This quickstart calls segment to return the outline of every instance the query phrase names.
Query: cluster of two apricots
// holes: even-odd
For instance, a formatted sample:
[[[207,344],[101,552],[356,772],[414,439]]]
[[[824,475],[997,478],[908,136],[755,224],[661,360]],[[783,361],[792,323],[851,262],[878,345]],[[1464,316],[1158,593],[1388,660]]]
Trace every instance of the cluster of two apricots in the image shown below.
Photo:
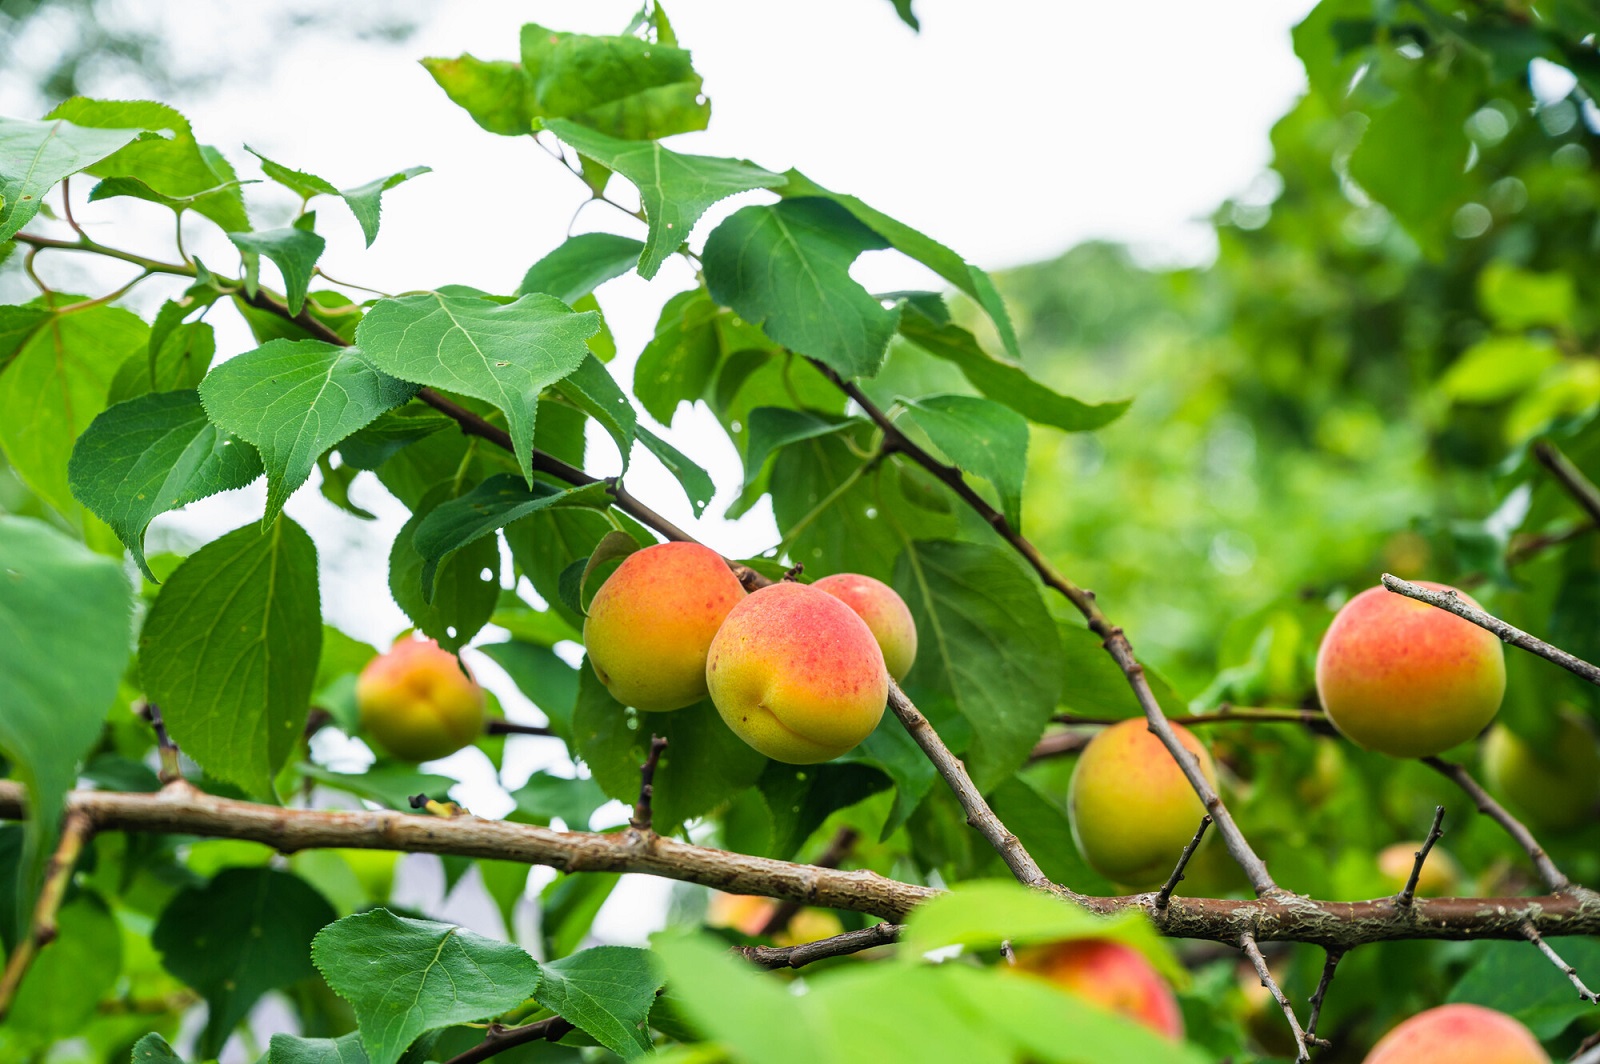
[[[593,671],[618,701],[646,713],[681,709],[709,697],[732,732],[764,755],[786,763],[807,764],[830,760],[852,749],[876,728],[887,702],[889,680],[902,678],[916,657],[917,635],[909,610],[893,589],[870,577],[843,573],[806,585],[786,580],[748,593],[720,555],[698,544],[667,542],[630,554],[594,595],[584,626],[584,642]]]

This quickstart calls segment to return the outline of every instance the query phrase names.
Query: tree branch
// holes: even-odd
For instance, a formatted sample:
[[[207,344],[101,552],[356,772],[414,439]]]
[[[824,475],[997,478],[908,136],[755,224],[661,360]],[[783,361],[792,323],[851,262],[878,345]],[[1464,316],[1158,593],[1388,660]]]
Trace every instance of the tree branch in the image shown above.
[[[1528,855],[1546,888],[1556,894],[1573,888],[1572,883],[1557,867],[1527,828],[1500,805],[1471,776],[1463,766],[1433,756],[1420,759],[1436,771],[1450,779],[1473,800],[1479,812],[1497,822]]]
[[[1245,873],[1258,898],[1281,893],[1261,858],[1254,852],[1215,789],[1202,773],[1198,759],[1182,745],[1160,706],[1122,628],[1112,625],[1095,601],[1093,593],[1078,586],[1056,570],[1029,540],[967,483],[960,469],[942,462],[904,434],[888,416],[853,383],[844,379],[823,363],[811,359],[812,364],[852,400],[883,431],[885,451],[901,453],[944,483],[1025,559],[1045,584],[1062,594],[1080,612],[1121,669],[1146,716],[1150,731],[1162,741],[1214,820],[1228,850]]]
[[[1548,440],[1540,440],[1534,444],[1533,450],[1536,457],[1552,474],[1566,491],[1590,517],[1594,521],[1600,524],[1600,489],[1572,463],[1564,453]]]
[[[451,1058],[444,1064],[476,1064],[521,1045],[543,1040],[556,1041],[575,1029],[573,1024],[559,1016],[552,1016],[542,1020],[514,1027],[492,1024],[483,1042]]]
[[[634,831],[653,835],[653,781],[661,756],[669,744],[667,739],[652,734],[646,759],[640,767],[641,779],[640,791],[630,821],[630,825]]]
[[[1287,998],[1273,977],[1253,935],[1247,932],[1240,935],[1239,945],[1251,962],[1260,979],[1261,985],[1268,990],[1283,1012],[1292,1030],[1297,1049],[1296,1060],[1297,1064],[1310,1061],[1306,1033],[1301,1027]]]
[[[1527,937],[1551,962],[1559,970],[1565,975],[1578,992],[1580,999],[1592,1004],[1600,1003],[1600,996],[1588,988],[1571,965],[1567,964],[1545,940],[1538,930],[1530,923],[1524,925],[1524,932]]]
[[[33,913],[29,930],[16,945],[0,975],[0,1021],[5,1020],[28,969],[38,952],[57,937],[57,916],[73,873],[84,846],[93,833],[92,820],[84,813],[69,812],[64,819],[60,841],[48,864]]]
[[[570,832],[467,815],[444,818],[387,810],[339,811],[284,808],[220,798],[178,781],[153,794],[74,790],[65,799],[66,812],[86,818],[92,831],[176,834],[255,841],[287,853],[308,849],[345,848],[458,855],[542,865],[568,872],[597,871],[646,874],[720,889],[863,913],[896,922],[941,890],[891,879],[866,870],[837,870],[734,853],[657,836],[645,840],[627,833]],[[1251,900],[1172,897],[1165,911],[1154,909],[1155,893],[1116,897],[1084,897],[1056,887],[1052,891],[1104,916],[1137,909],[1149,915],[1162,935],[1238,945],[1240,934],[1251,933],[1257,941],[1293,941],[1345,949],[1366,943],[1408,939],[1475,940],[1525,940],[1528,922],[1545,937],[1600,934],[1600,895],[1583,888],[1533,897],[1417,899],[1407,910],[1398,909],[1390,897],[1354,902],[1316,900],[1289,894]],[[0,780],[0,819],[24,819],[26,791],[15,781]]]
[[[1492,633],[1508,644],[1518,647],[1559,665],[1593,684],[1600,685],[1600,668],[1529,634],[1469,604],[1454,591],[1433,591],[1385,573],[1382,577],[1383,586],[1390,591],[1428,604],[1456,615]]]
[[[1193,837],[1182,852],[1173,871],[1164,885],[1155,897],[1154,906],[1157,910],[1165,910],[1168,906],[1173,893],[1178,883],[1184,879],[1184,870],[1201,842],[1212,821],[1210,815],[1203,816]]]
[[[1325,998],[1335,974],[1336,969],[1346,950],[1331,948],[1326,951],[1325,964],[1316,989],[1309,1001],[1310,1011],[1305,1030],[1305,1043],[1307,1047],[1328,1045],[1327,1041],[1317,1037],[1316,1032]]]
[[[1411,872],[1401,891],[1395,897],[1396,906],[1407,907],[1413,903],[1418,884],[1426,859],[1434,845],[1443,834],[1442,826],[1445,810],[1444,805],[1437,805],[1431,827],[1425,839],[1415,854],[1415,861]]]
[[[840,828],[825,850],[814,863],[816,867],[832,869],[840,866],[854,848],[859,838],[858,831],[847,826]],[[770,937],[786,929],[802,906],[795,901],[782,901],[775,909],[757,933],[757,937]]]
[[[886,922],[812,942],[785,948],[758,946],[736,947],[733,951],[755,965],[767,969],[796,968],[825,959],[855,954],[865,950],[895,942],[903,929],[901,925]]]

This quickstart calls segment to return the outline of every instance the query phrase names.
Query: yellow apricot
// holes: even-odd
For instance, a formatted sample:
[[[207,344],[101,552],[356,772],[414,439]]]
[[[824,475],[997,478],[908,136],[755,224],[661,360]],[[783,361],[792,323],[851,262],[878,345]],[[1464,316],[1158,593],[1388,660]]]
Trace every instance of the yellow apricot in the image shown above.
[[[878,643],[890,676],[897,681],[903,679],[915,661],[918,645],[917,631],[909,609],[902,598],[889,585],[863,574],[844,573],[828,576],[816,581],[811,586],[835,596],[853,609],[869,627]]]
[[[455,655],[440,648],[436,641],[404,635],[386,652],[371,660],[357,678],[356,697],[362,730],[393,756],[409,761],[428,761],[445,757],[471,743],[483,730],[485,696],[482,690]]]
[[[1459,1003],[1429,1009],[1407,1019],[1387,1033],[1365,1058],[1365,1064],[1550,1064],[1550,1058],[1528,1029],[1510,1016],[1481,1006]]]

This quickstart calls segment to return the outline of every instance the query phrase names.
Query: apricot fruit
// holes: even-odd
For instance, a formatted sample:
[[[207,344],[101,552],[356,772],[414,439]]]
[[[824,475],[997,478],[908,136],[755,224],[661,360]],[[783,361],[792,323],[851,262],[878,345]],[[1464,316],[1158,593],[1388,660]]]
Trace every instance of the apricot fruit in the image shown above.
[[[1600,749],[1591,730],[1578,717],[1564,712],[1559,718],[1555,740],[1547,751],[1539,751],[1502,725],[1492,728],[1481,752],[1488,787],[1538,826],[1561,831],[1592,821],[1600,796]]]
[[[828,761],[851,750],[875,729],[887,704],[888,676],[881,650],[868,625],[842,600],[807,585],[784,581],[755,591],[733,608],[712,641],[704,673],[713,703],[732,731],[756,750],[773,759],[794,765]]]
[[[1436,845],[1428,854],[1417,883],[1416,895],[1422,897],[1440,897],[1454,894],[1458,889],[1461,877],[1459,866],[1452,856]],[[1415,854],[1422,846],[1421,840],[1393,844],[1381,850],[1377,858],[1378,871],[1386,885],[1393,893],[1399,893],[1408,881],[1415,864]]]
[[[626,557],[595,594],[582,630],[584,642],[593,671],[618,701],[642,711],[671,711],[691,705],[707,697],[706,658],[714,636],[733,607],[746,597],[744,589],[720,555],[698,544],[673,542],[649,546]]]
[[[1072,775],[1068,794],[1069,818],[1074,839],[1088,864],[1110,880],[1136,890],[1160,886],[1195,833],[1206,810],[1185,775],[1158,737],[1149,732],[1144,718],[1133,718],[1103,729],[1085,748]],[[1193,733],[1179,725],[1172,726],[1182,745],[1198,758],[1202,774],[1215,788],[1217,775],[1210,755]]]
[[[1429,1009],[1405,1020],[1381,1038],[1365,1059],[1365,1064],[1550,1064],[1550,1058],[1528,1029],[1510,1016],[1481,1006],[1459,1003]]]
[[[1338,612],[1322,641],[1316,661],[1316,684],[1325,713],[1342,734],[1366,749],[1406,758],[1436,755],[1477,735],[1493,719],[1501,703],[1507,682],[1501,641],[1489,632],[1437,607],[1377,587],[1359,593]],[[1419,582],[1431,590],[1450,590],[1443,585]]]
[[[1168,983],[1139,951],[1125,944],[1103,939],[1080,939],[1017,951],[1016,968],[1044,978],[1106,1010],[1125,1016],[1172,1040],[1183,1040],[1184,1026],[1176,998]]]
[[[828,576],[814,582],[811,586],[837,597],[857,613],[874,635],[882,652],[889,675],[898,682],[904,678],[914,663],[918,647],[917,629],[905,601],[890,587],[877,579],[859,574],[845,573]]]
[[[772,898],[716,892],[709,901],[706,922],[710,927],[729,927],[749,937],[759,936],[780,905]],[[789,920],[787,925],[772,936],[773,943],[784,947],[800,945],[832,937],[844,932],[843,924],[834,913],[814,908],[800,908]]]
[[[483,690],[466,671],[455,655],[443,649],[433,640],[403,634],[388,651],[372,659],[361,672],[356,683],[356,699],[362,730],[395,758],[420,762],[443,758],[470,744],[483,731],[485,702]]]

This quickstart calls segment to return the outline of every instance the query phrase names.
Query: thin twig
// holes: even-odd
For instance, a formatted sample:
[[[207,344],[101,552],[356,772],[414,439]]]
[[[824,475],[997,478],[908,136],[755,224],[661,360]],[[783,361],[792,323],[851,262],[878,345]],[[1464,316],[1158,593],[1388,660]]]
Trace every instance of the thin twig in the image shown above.
[[[485,722],[485,733],[491,735],[517,735],[551,737],[557,734],[548,726],[523,724],[499,718],[491,718]]]
[[[890,679],[888,706],[931,762],[954,793],[967,815],[967,823],[979,831],[1000,855],[1017,880],[1026,886],[1047,887],[1051,882],[1017,837],[1006,828],[993,811],[966,771],[964,763],[951,752],[922,713],[911,702],[895,682]]]
[[[1584,1039],[1570,1058],[1567,1064],[1600,1064],[1600,1031],[1597,1031]]]
[[[661,756],[669,744],[666,738],[653,735],[650,741],[648,752],[645,760],[640,767],[641,779],[639,794],[630,822],[631,827],[636,831],[646,833],[653,833],[653,811],[652,807],[654,778]]]
[[[1600,685],[1600,668],[1470,605],[1453,590],[1434,591],[1403,580],[1386,573],[1381,577],[1383,585],[1390,591],[1428,604],[1451,613],[1491,632],[1505,642],[1551,661],[1593,684]]]
[[[189,277],[195,277],[194,267],[164,262],[106,246],[82,235],[78,241],[67,241],[26,233],[18,233],[11,238],[36,250],[56,250],[88,252],[138,265],[150,272]]]
[[[60,841],[47,866],[28,931],[16,945],[0,974],[0,1022],[8,1014],[28,969],[39,951],[51,943],[57,936],[57,916],[76,865],[86,843],[93,833],[93,824],[88,816],[80,812],[68,812],[63,821]]]
[[[1224,702],[1213,713],[1168,716],[1169,723],[1191,727],[1230,723],[1290,723],[1304,725],[1316,730],[1336,734],[1326,715],[1318,710],[1302,709],[1273,709],[1236,707]],[[1070,713],[1061,713],[1052,717],[1052,722],[1072,726],[1109,726],[1119,723],[1123,718],[1087,716]]]
[[[168,733],[158,706],[154,703],[145,702],[141,713],[150,724],[156,735],[160,764],[157,777],[163,785],[182,779],[179,757],[179,749]]]
[[[1502,807],[1461,765],[1434,757],[1425,757],[1420,760],[1436,771],[1450,779],[1473,800],[1479,812],[1497,822],[1528,855],[1546,888],[1556,893],[1572,888],[1571,882],[1557,867],[1534,837],[1529,829]]]
[[[1317,1037],[1316,1033],[1324,1001],[1340,961],[1347,951],[1336,948],[1329,948],[1326,952],[1325,964],[1316,989],[1309,1000],[1309,1015],[1305,1030],[1305,1041],[1308,1046],[1328,1046],[1328,1041]]]
[[[1247,931],[1239,937],[1239,945],[1250,960],[1260,979],[1261,985],[1268,990],[1283,1012],[1293,1032],[1297,1049],[1296,1062],[1302,1064],[1310,1059],[1305,1032],[1300,1025],[1287,998],[1271,974],[1254,936]]]
[[[1573,967],[1565,962],[1546,941],[1531,922],[1524,925],[1524,934],[1550,961],[1553,965],[1565,975],[1578,992],[1580,999],[1592,1004],[1600,1002],[1600,996],[1586,986]]]
[[[70,178],[62,178],[62,196],[64,216],[69,226],[83,239],[88,239],[87,235],[81,226],[74,218],[70,190]]]
[[[1595,522],[1600,522],[1600,489],[1584,474],[1579,470],[1561,450],[1548,440],[1540,440],[1534,444],[1533,450],[1536,457],[1552,474],[1566,491]]]
[[[1215,821],[1227,849],[1245,873],[1258,897],[1278,895],[1281,891],[1201,769],[1198,758],[1183,745],[1170,725],[1122,628],[1112,624],[1099,607],[1092,592],[1077,585],[1056,570],[1027,538],[968,484],[960,469],[940,461],[905,434],[861,389],[821,362],[811,360],[813,365],[860,408],[883,432],[882,451],[899,453],[923,467],[959,497],[1025,559],[1045,584],[1062,594],[1081,613],[1121,669],[1147,719],[1148,726],[1168,750]]]
[[[1444,805],[1437,805],[1431,827],[1420,848],[1415,853],[1415,861],[1411,872],[1401,891],[1395,896],[1395,905],[1402,907],[1408,907],[1412,904],[1426,859],[1431,850],[1443,833],[1442,825],[1445,812]]]
[[[1080,753],[1095,736],[1089,733],[1076,731],[1066,731],[1045,735],[1039,740],[1029,754],[1029,762]]]
[[[1184,879],[1184,870],[1200,844],[1213,819],[1208,815],[1203,816],[1193,837],[1182,852],[1170,876],[1155,898],[1154,907],[1159,911],[1163,911],[1167,908],[1177,884]]]
[[[545,1019],[515,1027],[492,1024],[483,1042],[449,1059],[445,1064],[476,1064],[519,1046],[540,1040],[557,1041],[574,1029],[574,1025],[560,1016],[552,1016]]]
[[[819,868],[838,868],[853,850],[859,839],[859,833],[853,828],[846,826],[840,828],[823,853],[814,863]],[[803,906],[793,900],[780,903],[757,932],[757,937],[769,937],[784,931]]]
[[[875,947],[890,944],[897,940],[903,929],[901,925],[892,923],[879,923],[860,930],[852,931],[813,942],[790,947],[773,947],[757,946],[735,947],[733,951],[757,966],[769,969],[796,968],[824,959],[854,954]]]

